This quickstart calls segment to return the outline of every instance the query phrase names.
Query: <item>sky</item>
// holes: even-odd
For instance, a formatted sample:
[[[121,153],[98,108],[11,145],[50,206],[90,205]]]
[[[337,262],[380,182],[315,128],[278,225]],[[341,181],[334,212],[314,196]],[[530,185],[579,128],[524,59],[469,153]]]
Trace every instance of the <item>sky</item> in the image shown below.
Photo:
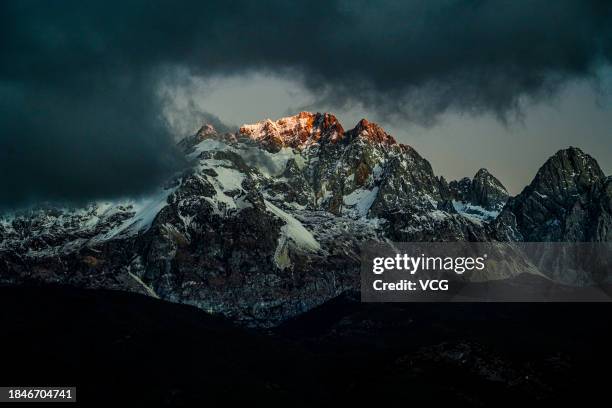
[[[348,129],[362,117],[377,122],[402,142],[410,144],[431,161],[435,171],[449,179],[472,175],[481,167],[489,168],[514,194],[528,183],[544,160],[560,148],[576,145],[594,156],[609,175],[612,158],[610,143],[611,118],[612,4],[600,1],[421,0],[368,2],[359,0],[297,1],[179,1],[150,0],[81,2],[72,0],[42,1],[0,1],[0,207],[15,208],[48,201],[75,202],[145,194],[186,164],[175,146],[176,139],[195,130],[202,121],[212,122],[221,128],[309,110],[334,112]]]

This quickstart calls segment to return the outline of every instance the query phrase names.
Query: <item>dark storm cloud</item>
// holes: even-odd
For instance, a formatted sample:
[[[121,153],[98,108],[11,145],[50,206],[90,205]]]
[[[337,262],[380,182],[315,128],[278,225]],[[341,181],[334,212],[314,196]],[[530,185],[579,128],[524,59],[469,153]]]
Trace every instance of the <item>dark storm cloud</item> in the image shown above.
[[[551,95],[568,80],[594,76],[595,69],[612,58],[612,7],[609,2],[581,1],[448,1],[372,2],[346,1],[304,2],[172,1],[87,2],[80,1],[0,2],[0,205],[13,205],[42,200],[78,200],[143,192],[181,165],[172,148],[173,142],[160,118],[161,101],[156,94],[156,87],[173,68],[186,69],[194,75],[238,74],[260,70],[282,73],[298,78],[323,101],[338,107],[357,102],[377,111],[426,123],[447,110],[475,113],[492,112],[502,117],[515,111],[522,96],[537,99]]]

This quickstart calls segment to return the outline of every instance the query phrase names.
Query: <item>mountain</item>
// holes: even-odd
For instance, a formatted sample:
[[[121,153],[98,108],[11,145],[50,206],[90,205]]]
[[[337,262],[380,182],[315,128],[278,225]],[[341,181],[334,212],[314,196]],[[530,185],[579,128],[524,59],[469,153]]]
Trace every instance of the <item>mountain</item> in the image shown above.
[[[480,241],[521,239],[529,228],[521,214],[533,209],[518,205],[521,195],[502,207],[509,195],[501,183],[483,168],[473,178],[449,183],[434,174],[430,163],[409,146],[397,142],[379,126],[364,119],[347,132],[332,114],[302,112],[297,115],[243,126],[236,133],[221,133],[206,124],[195,134],[178,143],[192,165],[145,199],[93,203],[83,208],[60,208],[52,206],[9,213],[0,217],[0,284],[41,283],[61,283],[79,287],[127,290],[175,302],[190,304],[210,312],[220,313],[246,326],[274,326],[359,286],[360,245],[369,241]],[[602,212],[610,197],[601,186],[588,193],[586,184],[608,185],[596,164],[590,163],[592,174],[576,177],[591,215]],[[605,216],[597,232],[603,235],[607,220]],[[551,178],[549,185],[565,181]]]
[[[449,192],[454,201],[453,204],[456,210],[464,214],[484,220],[490,221],[496,217],[502,209],[509,198],[509,194],[504,186],[499,180],[489,173],[487,169],[481,168],[472,179],[466,177],[457,181],[451,181],[448,186]]]
[[[588,242],[612,242],[612,177],[606,177],[594,158],[575,147],[570,147],[555,154],[540,168],[532,182],[518,196],[511,198],[495,223],[496,232],[499,239],[535,242],[561,242],[565,241]]]
[[[555,154],[540,168],[532,182],[517,196],[510,199],[500,214],[492,224],[494,238],[504,241],[547,242],[581,242],[586,244],[574,247],[574,251],[564,251],[561,247],[550,245],[536,259],[540,271],[555,282],[576,286],[600,285],[610,283],[610,275],[604,272],[611,268],[609,256],[598,250],[603,247],[591,243],[606,243],[612,241],[612,177],[606,177],[596,161],[589,155],[577,148],[571,147]],[[602,268],[591,265],[606,265]]]

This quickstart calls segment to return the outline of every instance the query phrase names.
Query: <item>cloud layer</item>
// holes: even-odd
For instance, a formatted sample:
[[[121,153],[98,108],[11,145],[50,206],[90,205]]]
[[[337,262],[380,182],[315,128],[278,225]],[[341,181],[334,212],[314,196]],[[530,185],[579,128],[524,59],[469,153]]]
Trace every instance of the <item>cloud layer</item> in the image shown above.
[[[155,89],[178,69],[200,76],[269,72],[288,75],[298,79],[327,106],[346,107],[355,102],[380,113],[429,124],[448,110],[472,113],[492,112],[503,119],[516,112],[523,98],[540,99],[553,95],[562,85],[576,78],[594,78],[597,68],[612,61],[612,5],[607,1],[468,1],[361,2],[357,1],[294,2],[210,1],[205,2],[135,1],[128,2],[30,1],[0,2],[0,206],[15,206],[43,200],[75,201],[145,192],[182,164],[173,148],[172,136],[161,119],[163,104]]]

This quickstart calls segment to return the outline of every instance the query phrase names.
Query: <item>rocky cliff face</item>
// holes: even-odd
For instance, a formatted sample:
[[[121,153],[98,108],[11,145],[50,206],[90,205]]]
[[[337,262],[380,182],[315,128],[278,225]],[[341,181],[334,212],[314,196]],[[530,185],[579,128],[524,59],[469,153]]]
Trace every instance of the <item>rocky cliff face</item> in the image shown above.
[[[472,179],[466,177],[457,181],[451,181],[448,185],[448,194],[453,201],[453,205],[456,210],[466,215],[489,221],[495,219],[504,206],[509,197],[507,190],[499,180],[489,173],[487,169],[481,168]]]
[[[545,241],[586,241],[607,242],[612,240],[611,179],[605,176],[598,164],[591,156],[574,147],[570,147],[555,154],[541,167],[532,182],[517,196],[510,200],[495,223],[496,232],[499,239],[540,242]]]
[[[480,206],[487,210],[501,210],[509,197],[507,190],[499,180],[489,173],[487,169],[481,168],[472,179],[466,178],[449,183],[449,188],[454,198],[460,201],[470,203],[474,205]]]
[[[302,112],[294,116],[282,118],[276,121],[268,120],[261,122],[240,126],[239,135],[258,142],[263,147],[272,152],[276,152],[285,146],[302,150],[307,147],[320,141],[335,143],[344,137],[345,132],[336,117],[328,113],[321,114],[319,113],[314,114],[307,112]]]
[[[555,154],[541,167],[532,182],[517,196],[510,199],[496,220],[492,223],[493,237],[503,241],[545,242],[612,242],[612,178],[605,176],[596,161],[576,147],[570,147]],[[582,286],[609,283],[610,277],[589,266],[592,262],[609,264],[609,259],[600,259],[601,255],[596,249],[588,256],[587,249],[598,247],[583,245],[578,263],[568,271],[559,266],[574,263],[576,255],[565,251],[556,251],[552,245],[552,250],[538,255],[539,269],[548,277],[559,283]]]
[[[366,241],[484,241],[499,238],[524,239],[540,227],[526,215],[536,204],[521,205],[523,194],[507,204],[500,217],[514,222],[492,221],[508,196],[500,182],[483,169],[472,180],[448,183],[435,175],[430,164],[409,146],[398,143],[379,126],[362,119],[353,129],[345,131],[334,115],[303,112],[295,116],[242,126],[239,132],[220,134],[208,124],[179,144],[192,164],[147,199],[91,204],[84,208],[42,208],[1,215],[0,220],[0,283],[53,282],[88,288],[107,288],[133,291],[223,314],[244,325],[271,326],[310,309],[346,291],[359,287],[359,246]],[[593,220],[587,236],[609,239],[610,185],[594,162],[584,157],[562,159],[563,166],[581,166],[581,174],[571,177],[553,165],[538,180],[530,201],[553,190],[566,195],[551,209],[574,208],[577,203],[569,198],[573,193],[584,195],[575,214],[564,230],[575,232],[577,224]],[[565,175],[563,179],[544,181],[550,174]],[[572,193],[554,186],[563,181]],[[552,215],[537,215],[552,220]]]

